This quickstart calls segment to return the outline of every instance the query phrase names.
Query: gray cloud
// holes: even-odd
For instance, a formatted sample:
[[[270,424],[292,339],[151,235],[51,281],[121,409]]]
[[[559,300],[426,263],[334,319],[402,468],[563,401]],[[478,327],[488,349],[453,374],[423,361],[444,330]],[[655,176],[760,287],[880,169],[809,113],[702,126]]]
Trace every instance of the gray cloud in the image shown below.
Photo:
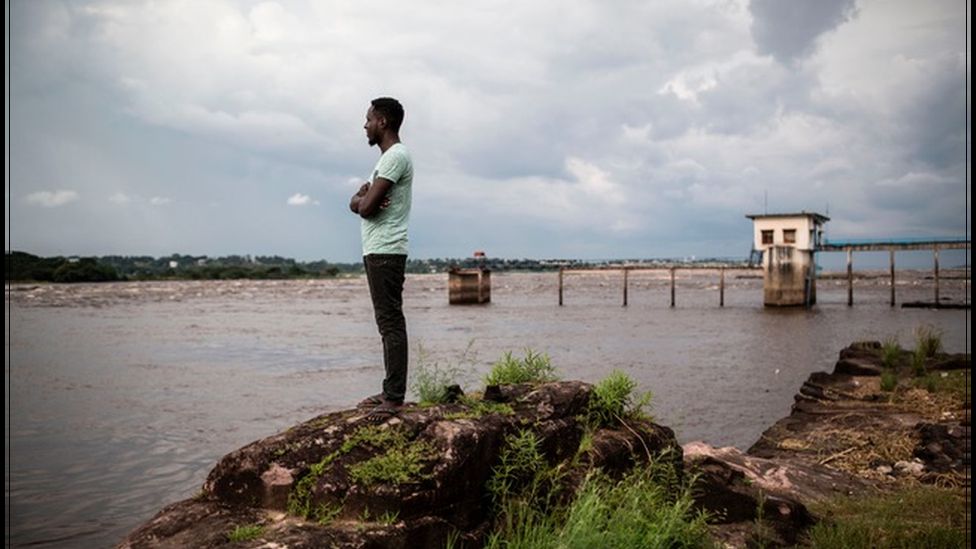
[[[823,0],[817,1],[795,0],[750,0],[750,11],[753,17],[752,33],[760,52],[773,55],[777,60],[786,63],[804,57],[814,49],[817,40],[820,36],[846,21],[853,16],[855,9],[855,0]]]
[[[833,228],[861,236],[946,232],[965,218],[966,52],[964,7],[952,2],[861,2],[854,18],[852,3],[689,2],[450,4],[434,8],[398,5],[247,2],[212,0],[189,10],[176,3],[38,2],[11,4],[11,197],[71,188],[84,198],[52,212],[39,208],[10,214],[15,248],[42,253],[275,253],[305,258],[357,259],[359,221],[347,211],[348,199],[376,161],[377,151],[368,147],[361,127],[369,99],[387,94],[399,97],[408,110],[403,133],[417,170],[411,244],[415,256],[465,255],[481,247],[498,256],[581,256],[721,255],[748,247],[751,232],[742,215],[760,211],[767,192],[771,210],[822,210],[830,202]],[[308,204],[318,208],[289,207],[289,198]]]

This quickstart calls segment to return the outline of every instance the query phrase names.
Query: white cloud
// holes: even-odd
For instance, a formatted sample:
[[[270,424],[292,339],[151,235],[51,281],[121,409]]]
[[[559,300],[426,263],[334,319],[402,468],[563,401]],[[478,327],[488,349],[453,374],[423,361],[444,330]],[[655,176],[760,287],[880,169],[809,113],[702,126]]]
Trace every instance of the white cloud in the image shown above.
[[[305,195],[300,193],[296,193],[289,197],[287,201],[287,205],[294,206],[319,205],[319,201],[312,199],[309,195]]]
[[[36,205],[49,208],[57,207],[79,200],[79,195],[76,191],[70,190],[59,190],[55,191],[40,191],[29,194],[24,198],[28,204]]]
[[[124,205],[130,203],[133,199],[127,195],[118,191],[107,199],[114,204]]]
[[[173,200],[167,197],[155,196],[149,200],[151,205],[156,206],[161,206],[170,204]]]

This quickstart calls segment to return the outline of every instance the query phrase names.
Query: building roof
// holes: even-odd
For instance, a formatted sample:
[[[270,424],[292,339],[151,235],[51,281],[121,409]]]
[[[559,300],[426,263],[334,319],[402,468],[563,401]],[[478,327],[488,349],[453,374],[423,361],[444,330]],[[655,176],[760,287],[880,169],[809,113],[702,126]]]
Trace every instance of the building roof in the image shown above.
[[[818,223],[823,223],[830,220],[830,218],[821,214],[813,212],[807,212],[792,213],[759,214],[752,214],[746,215],[747,218],[755,220],[758,219],[786,218],[805,217],[814,219]]]

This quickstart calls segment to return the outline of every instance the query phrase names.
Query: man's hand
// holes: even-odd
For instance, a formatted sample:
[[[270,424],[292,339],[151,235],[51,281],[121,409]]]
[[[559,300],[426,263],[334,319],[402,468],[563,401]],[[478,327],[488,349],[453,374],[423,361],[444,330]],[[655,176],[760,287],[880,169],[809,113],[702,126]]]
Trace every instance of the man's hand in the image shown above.
[[[356,195],[361,197],[365,196],[368,191],[370,187],[370,183],[368,182],[364,182],[366,183],[363,183]]]

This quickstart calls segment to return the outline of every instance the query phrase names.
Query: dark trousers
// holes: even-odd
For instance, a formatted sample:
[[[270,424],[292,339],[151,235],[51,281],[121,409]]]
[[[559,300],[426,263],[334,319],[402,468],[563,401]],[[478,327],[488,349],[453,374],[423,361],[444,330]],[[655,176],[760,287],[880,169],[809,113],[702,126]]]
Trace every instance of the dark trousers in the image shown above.
[[[408,361],[408,345],[405,318],[402,309],[402,294],[405,277],[406,255],[394,254],[369,254],[364,257],[364,263],[377,326],[382,339],[385,370],[386,376],[383,382],[383,394],[387,399],[400,402],[404,400],[406,388]]]

